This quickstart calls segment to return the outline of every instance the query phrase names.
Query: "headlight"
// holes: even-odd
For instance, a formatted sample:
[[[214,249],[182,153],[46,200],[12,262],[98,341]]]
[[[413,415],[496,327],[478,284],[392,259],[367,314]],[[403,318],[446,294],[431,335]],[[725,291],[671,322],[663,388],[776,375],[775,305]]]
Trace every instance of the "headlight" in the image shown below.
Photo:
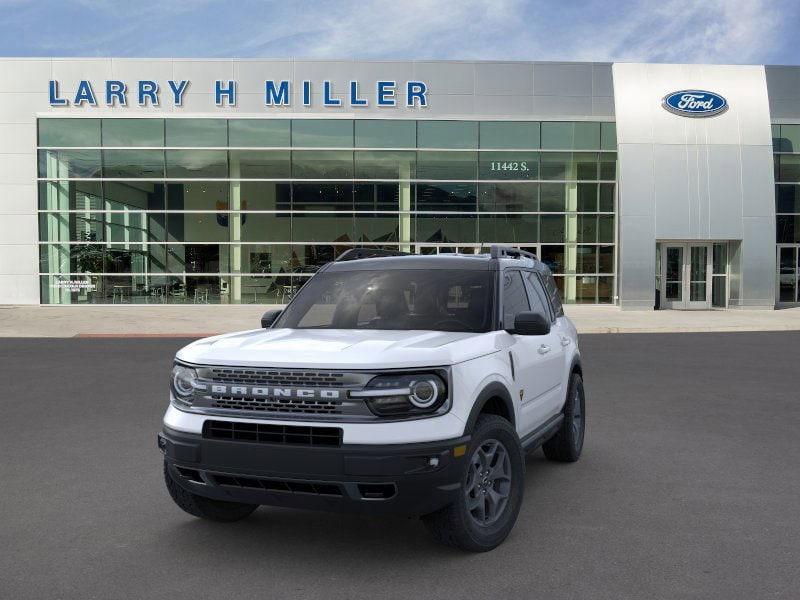
[[[191,404],[192,397],[195,389],[198,378],[197,373],[195,369],[179,364],[175,364],[172,371],[171,384],[173,395],[175,399],[185,404]]]
[[[395,375],[380,375],[375,377],[369,382],[364,390],[350,392],[350,397],[364,399],[371,411],[378,416],[389,417],[409,417],[433,413],[444,408],[448,399],[447,388],[444,378],[445,374],[428,373],[410,373]]]

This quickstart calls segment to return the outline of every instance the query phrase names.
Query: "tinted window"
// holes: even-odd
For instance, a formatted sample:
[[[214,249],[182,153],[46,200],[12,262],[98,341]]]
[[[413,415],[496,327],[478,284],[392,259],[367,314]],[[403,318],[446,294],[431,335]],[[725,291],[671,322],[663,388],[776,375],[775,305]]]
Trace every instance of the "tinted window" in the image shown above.
[[[166,119],[166,146],[203,147],[219,147],[226,146],[228,141],[227,132],[227,122],[222,119],[171,119]]]
[[[539,122],[480,122],[480,147],[498,149],[516,149],[539,148],[540,126]]]
[[[290,143],[290,121],[273,119],[242,119],[242,120],[229,120],[229,142],[231,147],[288,147]]]
[[[333,120],[309,119],[307,120],[293,120],[291,133],[292,145],[296,147],[353,147],[353,121],[347,120]]]
[[[488,271],[454,270],[378,270],[322,273],[314,277],[305,285],[285,311],[275,326],[289,328],[417,330],[480,332],[490,331],[492,325],[493,303],[493,273]]]
[[[524,278],[528,292],[531,308],[531,310],[539,313],[551,319],[553,317],[546,294],[538,277],[534,272],[524,272]]]
[[[72,118],[70,119],[39,119],[39,145],[55,147],[100,146],[100,119],[86,119]]]
[[[478,123],[470,121],[418,121],[418,146],[422,148],[454,148],[461,149],[478,148]]]
[[[416,144],[416,121],[370,120],[355,120],[355,146],[361,148],[414,148]]]
[[[503,327],[510,328],[514,326],[515,317],[518,313],[530,310],[530,306],[521,275],[520,271],[505,271],[503,274],[503,293],[502,297],[503,307]]]
[[[548,269],[541,273],[542,280],[546,291],[549,297],[551,305],[557,318],[563,316],[564,314],[558,289],[554,278]]]
[[[128,147],[143,146],[158,147],[164,145],[164,121],[160,119],[104,119],[102,123],[102,140],[104,146],[117,147]]]

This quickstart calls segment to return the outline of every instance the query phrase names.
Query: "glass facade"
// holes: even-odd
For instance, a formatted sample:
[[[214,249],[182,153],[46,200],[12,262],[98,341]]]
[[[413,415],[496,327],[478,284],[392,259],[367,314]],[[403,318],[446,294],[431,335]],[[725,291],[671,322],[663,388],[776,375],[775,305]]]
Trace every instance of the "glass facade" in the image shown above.
[[[776,302],[784,304],[799,303],[798,280],[800,276],[800,267],[798,263],[798,252],[800,248],[800,124],[793,125],[773,125],[772,130],[775,174],[776,235],[777,251],[777,281]]]
[[[383,247],[418,253],[475,252],[492,243],[503,243],[534,251],[552,268],[566,303],[614,303],[616,283],[616,136],[614,123],[309,119],[123,118],[118,119],[40,118],[38,144],[40,276],[42,303],[284,303],[320,266],[355,246]]]

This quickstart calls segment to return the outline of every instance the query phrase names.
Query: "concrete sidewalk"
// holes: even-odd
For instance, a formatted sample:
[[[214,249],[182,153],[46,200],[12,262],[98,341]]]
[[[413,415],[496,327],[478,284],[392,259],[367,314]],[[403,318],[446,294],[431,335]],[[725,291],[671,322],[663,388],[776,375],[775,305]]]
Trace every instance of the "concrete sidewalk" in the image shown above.
[[[259,327],[260,317],[264,311],[275,306],[263,305],[175,305],[170,306],[118,305],[114,306],[0,306],[0,337],[150,336],[199,337],[226,332]],[[800,330],[800,308],[771,311],[624,311],[612,306],[567,306],[565,310],[575,323],[580,333],[629,333],[765,331]]]

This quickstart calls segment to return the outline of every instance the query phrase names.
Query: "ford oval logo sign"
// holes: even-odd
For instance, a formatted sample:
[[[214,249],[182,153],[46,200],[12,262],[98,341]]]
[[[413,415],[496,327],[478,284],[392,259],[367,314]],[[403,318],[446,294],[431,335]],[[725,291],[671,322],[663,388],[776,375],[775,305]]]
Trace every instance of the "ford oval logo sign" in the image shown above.
[[[720,95],[712,92],[700,90],[684,90],[671,93],[665,96],[662,103],[665,109],[675,114],[690,117],[707,117],[717,115],[727,110],[728,106],[727,100]]]

